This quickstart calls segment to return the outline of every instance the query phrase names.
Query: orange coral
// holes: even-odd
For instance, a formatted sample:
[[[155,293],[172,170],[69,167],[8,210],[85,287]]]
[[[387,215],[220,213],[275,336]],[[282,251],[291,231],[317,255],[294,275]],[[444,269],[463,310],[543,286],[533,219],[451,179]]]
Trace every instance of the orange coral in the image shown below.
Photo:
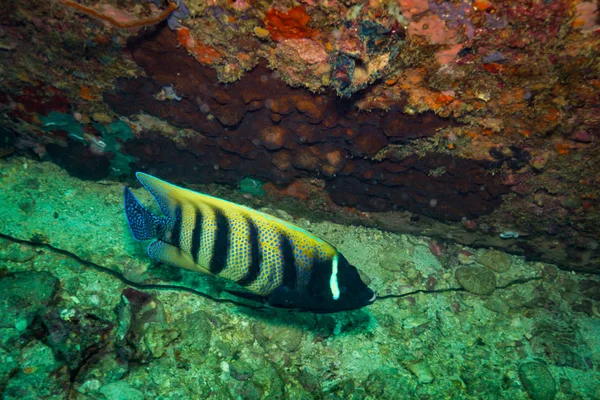
[[[495,74],[507,72],[508,68],[504,65],[496,63],[488,63],[482,65],[483,69],[487,71],[488,72]]]
[[[561,155],[565,155],[569,154],[570,150],[570,146],[568,144],[564,143],[556,143],[554,147],[555,147],[556,152]]]
[[[278,187],[272,183],[267,183],[262,187],[266,191],[271,195],[278,198],[285,197],[294,197],[301,200],[307,200],[311,197],[311,193],[312,187],[308,183],[301,181],[295,181],[290,184],[284,188]]]
[[[271,35],[271,38],[276,41],[281,41],[286,39],[301,38],[309,38],[315,36],[318,31],[310,29],[306,26],[310,18],[310,17],[302,7],[298,6],[293,8],[289,9],[287,13],[282,12],[272,8],[266,13],[264,22]]]
[[[82,86],[79,93],[79,97],[85,100],[94,100],[94,97],[89,87],[85,86]]]
[[[189,28],[185,27],[177,29],[177,35],[179,44],[186,48],[190,54],[194,56],[196,60],[202,64],[209,65],[221,58],[220,54],[217,50],[210,46],[205,45],[195,40],[191,35]]]
[[[476,10],[485,11],[492,11],[494,10],[494,6],[490,1],[486,0],[476,0],[473,2],[473,6]]]

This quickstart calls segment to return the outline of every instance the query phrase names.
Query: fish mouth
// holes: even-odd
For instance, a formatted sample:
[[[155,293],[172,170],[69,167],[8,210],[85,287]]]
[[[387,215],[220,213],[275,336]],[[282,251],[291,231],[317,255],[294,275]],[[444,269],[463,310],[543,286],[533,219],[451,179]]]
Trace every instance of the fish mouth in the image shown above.
[[[374,302],[376,300],[377,296],[377,295],[374,291],[373,294],[371,298],[370,298],[368,302],[369,302],[369,304]]]

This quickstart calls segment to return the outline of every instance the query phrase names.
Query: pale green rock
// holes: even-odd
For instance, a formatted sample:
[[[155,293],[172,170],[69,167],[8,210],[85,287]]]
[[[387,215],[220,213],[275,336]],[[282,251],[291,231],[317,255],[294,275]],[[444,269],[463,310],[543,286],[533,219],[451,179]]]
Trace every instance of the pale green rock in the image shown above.
[[[118,381],[116,382],[110,383],[100,388],[99,392],[103,395],[106,400],[144,400],[145,398],[144,394],[140,391],[132,387],[128,382],[124,381]]]
[[[553,400],[556,396],[557,392],[556,383],[548,368],[541,364],[536,362],[531,362],[520,365],[519,369],[519,377],[526,391],[533,400]]]

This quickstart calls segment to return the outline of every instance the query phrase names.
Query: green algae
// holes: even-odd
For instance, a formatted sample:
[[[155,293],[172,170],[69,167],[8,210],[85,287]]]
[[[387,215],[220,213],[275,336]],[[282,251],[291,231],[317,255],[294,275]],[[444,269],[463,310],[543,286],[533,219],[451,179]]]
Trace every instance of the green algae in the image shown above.
[[[247,177],[240,181],[240,192],[245,194],[249,194],[253,196],[260,197],[264,196],[266,193],[263,188],[263,182],[249,177]]]
[[[475,250],[446,243],[447,261],[443,264],[428,250],[430,239],[326,222],[315,223],[279,212],[278,216],[289,220],[335,244],[357,266],[379,294],[413,293],[406,297],[382,299],[366,309],[333,315],[299,314],[274,310],[258,311],[229,304],[217,303],[189,292],[151,287],[133,289],[118,276],[125,274],[140,283],[181,285],[216,295],[224,288],[220,282],[186,271],[150,264],[143,245],[132,240],[122,214],[122,184],[82,182],[69,176],[55,165],[14,158],[0,161],[0,253],[2,294],[16,300],[23,287],[32,290],[45,282],[60,281],[60,285],[40,301],[31,301],[31,307],[20,310],[0,296],[1,315],[27,314],[27,325],[18,329],[16,320],[0,330],[0,384],[6,398],[64,398],[70,386],[71,396],[86,398],[257,398],[332,399],[343,398],[384,399],[423,398],[526,398],[536,392],[534,376],[522,366],[539,359],[556,384],[556,398],[593,399],[600,389],[600,375],[592,366],[600,362],[594,285],[600,285],[597,278],[563,272],[550,265],[532,262],[508,255],[511,267],[497,274],[494,295],[484,298],[461,289],[454,278],[457,269],[474,267],[460,264],[458,253],[463,250],[478,254]],[[25,212],[18,204],[26,196],[35,202],[34,212]],[[143,190],[133,190],[145,203],[151,200]],[[102,266],[115,273],[110,275],[92,266]],[[28,274],[39,274],[35,285]],[[570,359],[574,353],[581,354],[581,359]]]
[[[52,111],[46,116],[41,116],[40,120],[42,123],[42,129],[47,132],[51,132],[57,130],[63,130],[73,137],[83,141],[83,129],[80,123],[70,114],[68,114]]]
[[[114,155],[111,161],[110,176],[118,176],[127,175],[131,173],[130,163],[135,161],[134,157],[124,154],[121,150],[123,143],[134,137],[131,128],[125,121],[118,120],[106,126],[99,123],[93,123],[93,125],[98,131],[102,133],[102,139],[106,146],[104,150],[110,152]]]

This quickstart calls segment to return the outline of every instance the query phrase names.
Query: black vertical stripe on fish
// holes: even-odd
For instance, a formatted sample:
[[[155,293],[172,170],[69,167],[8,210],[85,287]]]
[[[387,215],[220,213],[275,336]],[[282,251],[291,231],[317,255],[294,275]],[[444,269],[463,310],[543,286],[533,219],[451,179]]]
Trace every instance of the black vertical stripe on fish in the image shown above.
[[[180,241],[181,239],[182,217],[182,210],[180,205],[176,205],[174,212],[174,221],[173,226],[171,231],[170,244],[177,247],[181,249],[181,245]]]
[[[215,238],[212,255],[209,267],[210,272],[216,275],[225,269],[227,262],[228,252],[230,244],[229,232],[230,230],[229,224],[227,219],[221,210],[215,209]]]
[[[201,210],[196,207],[194,211],[195,213],[195,221],[193,230],[192,234],[191,249],[191,254],[194,262],[198,263],[199,254],[199,250],[201,246],[202,230],[203,215]]]
[[[323,261],[315,258],[312,263],[309,282],[307,286],[308,292],[313,295],[319,295],[325,291],[324,287],[329,286],[331,273],[332,272],[331,261]]]
[[[247,286],[253,283],[258,277],[261,271],[260,267],[262,260],[262,258],[260,246],[258,229],[251,219],[247,219],[249,234],[250,256],[250,263],[247,271],[244,277],[237,281],[238,285]]]
[[[296,287],[297,276],[294,253],[292,245],[289,238],[284,233],[280,233],[280,246],[282,258],[283,266],[283,276],[282,285],[291,289]]]

